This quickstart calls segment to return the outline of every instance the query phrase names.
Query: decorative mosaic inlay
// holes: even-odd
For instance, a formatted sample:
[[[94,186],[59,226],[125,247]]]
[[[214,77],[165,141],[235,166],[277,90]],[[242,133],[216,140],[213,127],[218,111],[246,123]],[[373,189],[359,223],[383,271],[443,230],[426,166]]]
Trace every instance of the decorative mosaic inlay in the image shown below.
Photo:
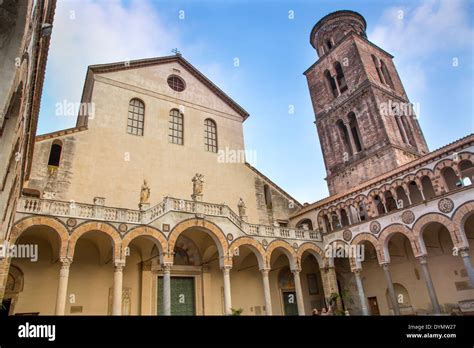
[[[377,221],[373,221],[370,225],[370,231],[375,234],[378,234],[380,232],[381,228],[381,226],[379,222]]]
[[[349,230],[345,230],[343,233],[343,239],[346,241],[350,241],[352,238],[352,232]]]
[[[262,240],[262,245],[266,248],[268,245],[268,241],[265,239]]]
[[[126,232],[128,228],[127,225],[122,223],[122,225],[121,223],[118,227],[119,231],[123,233],[124,232]]]
[[[403,222],[403,223],[407,224],[411,224],[415,220],[415,216],[413,212],[410,210],[403,212],[401,217]]]
[[[441,212],[446,213],[450,213],[454,208],[454,203],[451,199],[447,198],[442,198],[438,203],[438,208]]]
[[[72,227],[76,226],[77,222],[77,220],[73,218],[71,218],[67,219],[67,223],[66,221],[68,227]]]
[[[295,243],[294,242],[293,247],[296,251],[298,249],[298,245],[299,244]]]
[[[232,241],[234,238],[232,234],[230,233],[227,234],[227,239],[230,241]]]

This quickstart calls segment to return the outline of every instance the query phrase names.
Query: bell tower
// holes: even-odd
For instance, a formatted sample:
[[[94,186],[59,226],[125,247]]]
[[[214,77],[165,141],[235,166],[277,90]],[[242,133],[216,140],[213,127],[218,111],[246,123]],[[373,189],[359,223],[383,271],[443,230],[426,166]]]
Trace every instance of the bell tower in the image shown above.
[[[331,195],[346,191],[362,183],[387,172],[428,153],[428,148],[415,114],[416,107],[410,103],[393,62],[393,56],[368,40],[366,34],[366,22],[362,15],[352,11],[344,10],[330,13],[317,22],[310,33],[310,43],[316,50],[319,59],[305,72],[315,115],[317,130],[321,145],[327,173],[326,181]]]

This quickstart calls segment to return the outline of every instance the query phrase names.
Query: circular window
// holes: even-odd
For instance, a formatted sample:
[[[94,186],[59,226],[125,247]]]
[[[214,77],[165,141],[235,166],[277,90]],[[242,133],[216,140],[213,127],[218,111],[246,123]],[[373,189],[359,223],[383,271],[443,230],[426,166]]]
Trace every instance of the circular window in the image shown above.
[[[175,75],[170,75],[167,80],[169,87],[176,91],[180,92],[184,90],[185,88],[185,83],[183,79]]]

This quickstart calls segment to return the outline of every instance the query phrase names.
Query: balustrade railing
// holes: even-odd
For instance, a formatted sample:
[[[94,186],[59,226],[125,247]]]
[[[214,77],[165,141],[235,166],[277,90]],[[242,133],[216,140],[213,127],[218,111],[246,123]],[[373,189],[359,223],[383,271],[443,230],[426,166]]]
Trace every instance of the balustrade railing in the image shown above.
[[[17,209],[18,213],[49,215],[85,219],[106,220],[104,221],[143,224],[148,224],[159,218],[169,212],[201,213],[209,216],[226,217],[235,225],[247,235],[301,239],[309,239],[317,241],[322,241],[321,235],[319,231],[308,231],[304,230],[278,226],[271,226],[249,223],[243,220],[225,204],[217,204],[166,197],[164,201],[144,211],[129,209],[117,208],[91,204],[42,199],[27,197],[22,197],[19,201]]]

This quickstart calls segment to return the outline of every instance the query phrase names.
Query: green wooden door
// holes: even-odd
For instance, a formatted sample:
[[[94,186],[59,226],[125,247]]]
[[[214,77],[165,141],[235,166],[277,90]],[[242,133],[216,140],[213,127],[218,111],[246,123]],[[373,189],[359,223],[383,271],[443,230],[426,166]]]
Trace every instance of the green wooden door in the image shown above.
[[[194,277],[171,277],[171,315],[195,315],[195,300]],[[158,294],[158,315],[163,315],[163,286],[162,277],[158,277],[157,296]]]
[[[283,292],[284,313],[285,315],[290,316],[297,316],[298,314],[297,301],[295,292]]]

